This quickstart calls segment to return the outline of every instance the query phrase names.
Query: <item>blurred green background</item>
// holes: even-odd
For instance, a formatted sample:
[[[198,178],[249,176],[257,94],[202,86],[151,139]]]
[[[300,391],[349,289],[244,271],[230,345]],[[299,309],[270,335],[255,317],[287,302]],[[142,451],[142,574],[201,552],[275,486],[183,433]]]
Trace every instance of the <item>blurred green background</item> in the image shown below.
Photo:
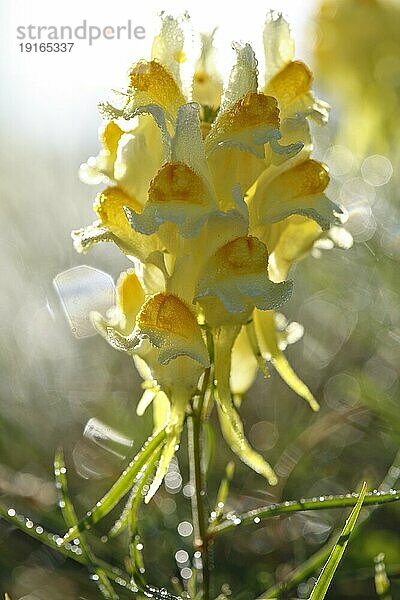
[[[268,489],[260,478],[238,463],[227,508],[240,512],[279,500],[344,493],[358,489],[363,478],[373,490],[388,476],[394,488],[400,473],[396,460],[400,437],[399,384],[400,358],[400,226],[398,112],[400,89],[399,2],[355,0],[308,4],[306,22],[289,1],[276,4],[294,18],[294,30],[299,31],[302,51],[314,70],[316,91],[332,105],[331,123],[323,129],[314,127],[316,157],[326,161],[331,170],[330,198],[343,204],[349,212],[348,228],[356,241],[350,250],[320,248],[294,268],[295,294],[284,310],[286,317],[304,324],[304,338],[286,350],[292,364],[322,405],[317,416],[274,373],[267,383],[260,375],[241,406],[248,438],[275,466],[281,482],[276,489]],[[96,131],[99,121],[94,105],[108,85],[96,74],[96,83],[89,85],[97,55],[92,53],[82,64],[40,62],[10,64],[3,54],[1,66],[8,83],[1,96],[0,190],[2,299],[0,305],[0,501],[56,532],[63,529],[51,467],[57,446],[63,446],[69,468],[70,493],[81,516],[110,486],[152,429],[151,411],[139,419],[134,410],[141,394],[140,381],[129,359],[113,350],[98,337],[74,339],[51,282],[55,274],[83,263],[116,276],[128,265],[113,247],[101,244],[84,257],[74,254],[69,231],[91,221],[91,202],[96,191],[81,184],[76,175],[80,162],[97,151]],[[343,522],[349,510],[334,510],[298,514],[221,537],[213,547],[214,595],[229,581],[234,599],[251,600],[315,552]],[[100,594],[84,570],[0,520],[0,591],[15,600],[96,599]],[[392,504],[377,509],[351,543],[327,598],[363,600],[378,598],[374,584],[374,556],[384,552],[393,600],[400,597],[400,505]],[[170,589],[170,577],[180,575],[175,553],[182,548],[191,554],[192,537],[178,534],[178,524],[191,520],[187,484],[189,479],[184,436],[173,485],[163,487],[148,508],[140,513],[148,580]],[[213,509],[218,485],[231,454],[220,442],[217,422],[209,440],[208,505]],[[89,534],[96,553],[116,564],[123,561],[125,538],[106,545],[98,541],[112,523],[112,516],[96,528],[97,538]],[[144,49],[117,50],[119,72]],[[66,70],[46,95],[37,75],[46,81],[56,69]],[[307,598],[312,578],[294,589],[288,597]],[[15,23],[10,2],[3,23]],[[33,76],[23,79],[32,67]]]

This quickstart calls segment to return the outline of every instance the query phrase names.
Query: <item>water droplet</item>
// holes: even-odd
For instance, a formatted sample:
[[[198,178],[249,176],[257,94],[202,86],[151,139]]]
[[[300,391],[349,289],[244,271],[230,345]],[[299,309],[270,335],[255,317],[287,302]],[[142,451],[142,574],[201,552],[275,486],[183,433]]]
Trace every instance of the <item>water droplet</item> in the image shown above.
[[[8,509],[8,514],[10,517],[14,517],[16,515],[16,511],[12,508]]]
[[[178,526],[178,532],[182,537],[186,537],[190,536],[193,532],[193,527],[191,523],[187,521],[182,521]]]
[[[261,521],[260,517],[255,516],[253,520],[255,524],[261,523],[259,522]]]
[[[192,569],[189,567],[184,567],[180,572],[182,579],[190,579],[192,575]]]
[[[180,550],[178,550],[175,554],[175,559],[178,564],[183,564],[187,563],[189,559],[189,555],[188,552],[182,549]]]
[[[368,157],[364,160],[361,166],[361,171],[363,179],[372,186],[377,187],[384,185],[390,180],[393,174],[393,167],[391,162],[387,157],[376,154]]]

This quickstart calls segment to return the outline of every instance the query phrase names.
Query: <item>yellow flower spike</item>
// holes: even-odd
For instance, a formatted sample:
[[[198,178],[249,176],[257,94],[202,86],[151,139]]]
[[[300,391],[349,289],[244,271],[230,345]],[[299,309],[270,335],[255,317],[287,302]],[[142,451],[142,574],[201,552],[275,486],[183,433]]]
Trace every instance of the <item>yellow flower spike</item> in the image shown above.
[[[165,364],[179,356],[188,356],[207,368],[209,364],[208,352],[195,316],[188,306],[176,295],[169,293],[159,293],[147,299],[137,317],[137,323],[138,335],[147,337],[153,345],[160,349],[159,362]]]
[[[264,310],[278,307],[290,297],[293,284],[289,281],[277,284],[270,282],[267,273],[268,254],[266,246],[258,239],[252,236],[246,236],[236,239],[226,244],[216,252],[206,264],[197,286],[195,298],[205,311],[207,321],[212,325],[226,323],[244,323],[247,319],[255,306]]]
[[[273,179],[268,181],[268,177],[262,178],[257,182],[252,202],[254,218],[253,223],[257,222],[261,224],[274,223],[294,214],[302,215],[315,220],[322,229],[327,229],[338,221],[334,213],[342,213],[342,210],[323,193],[329,182],[329,176],[326,167],[321,163],[311,158],[279,174]]]
[[[116,288],[117,296],[117,305],[120,312],[123,317],[123,333],[130,333],[133,329],[135,325],[136,317],[145,299],[145,295],[139,279],[133,269],[129,269],[121,274],[117,282]]]
[[[261,351],[265,357],[270,359],[281,377],[293,391],[309,403],[310,407],[315,411],[319,411],[319,405],[308,387],[299,378],[290,365],[285,356],[279,347],[274,311],[260,311],[256,309],[253,315],[255,328],[258,341]]]
[[[252,449],[245,436],[242,422],[239,415],[232,402],[231,392],[229,384],[231,371],[231,355],[234,342],[240,330],[240,326],[227,326],[218,328],[214,332],[214,343],[215,377],[217,389],[216,400],[217,398],[218,413],[221,429],[226,441],[234,453],[246,464],[255,471],[266,478],[270,485],[276,485],[277,481],[276,476],[271,467],[262,456]]]
[[[186,102],[186,101],[177,83],[173,77],[163,65],[155,60],[149,61],[141,60],[133,65],[129,75],[130,86],[134,92],[134,106],[138,106],[155,103],[163,107],[170,116],[175,117],[180,106]]]

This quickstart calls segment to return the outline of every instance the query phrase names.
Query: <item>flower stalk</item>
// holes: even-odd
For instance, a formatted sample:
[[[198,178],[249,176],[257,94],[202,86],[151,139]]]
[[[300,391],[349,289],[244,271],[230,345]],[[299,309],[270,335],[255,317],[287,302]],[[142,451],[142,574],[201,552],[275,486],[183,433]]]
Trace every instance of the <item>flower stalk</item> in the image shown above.
[[[204,471],[203,452],[203,443],[204,407],[205,396],[208,389],[210,378],[210,368],[205,371],[202,387],[196,403],[192,403],[192,411],[187,421],[188,439],[188,449],[190,473],[190,477],[192,489],[191,501],[194,532],[194,549],[201,554],[202,592],[202,600],[209,600],[210,594],[210,572],[209,549],[209,541],[207,537],[207,532],[208,524],[207,513],[204,501],[206,497],[206,479]]]

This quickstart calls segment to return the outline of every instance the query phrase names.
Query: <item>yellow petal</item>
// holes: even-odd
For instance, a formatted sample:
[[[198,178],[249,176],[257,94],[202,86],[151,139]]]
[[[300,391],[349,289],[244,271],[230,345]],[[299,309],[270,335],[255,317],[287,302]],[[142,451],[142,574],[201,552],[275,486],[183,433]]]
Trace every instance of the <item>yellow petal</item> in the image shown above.
[[[180,163],[169,163],[164,165],[150,185],[149,192],[149,202],[159,203],[170,202],[172,201],[202,205],[206,204],[208,200],[208,192],[200,177],[187,165]]]
[[[242,45],[237,43],[233,45],[236,54],[236,62],[233,67],[230,74],[228,84],[223,94],[219,116],[220,115],[249,92],[256,92],[258,87],[258,75],[257,60],[254,52],[249,43]]]
[[[246,236],[236,239],[226,244],[216,252],[206,264],[197,286],[195,298],[206,311],[206,319],[210,324],[235,323],[244,323],[255,306],[264,309],[276,308],[290,297],[292,286],[291,282],[275,284],[270,281],[267,274],[268,253],[265,245],[259,240],[253,236]]]
[[[265,168],[264,162],[252,154],[233,147],[223,147],[210,155],[208,161],[215,190],[218,200],[220,208],[225,211],[233,207],[233,202],[232,191],[235,185],[239,184],[241,190],[245,193],[254,183]]]
[[[94,203],[94,210],[98,214],[101,225],[105,226],[115,237],[116,242],[126,254],[134,256],[144,261],[154,251],[158,249],[160,243],[153,237],[146,237],[139,234],[133,230],[126,215],[124,207],[128,207],[132,210],[141,211],[141,205],[123,191],[118,186],[107,188],[98,194]]]
[[[175,162],[171,162],[164,165],[150,184],[148,201],[140,215],[133,210],[128,213],[130,222],[135,230],[147,235],[151,234],[157,231],[163,223],[175,223],[181,235],[185,238],[197,235],[207,219],[213,207],[213,201],[203,179],[186,164]]]
[[[117,151],[118,144],[120,139],[124,132],[114,121],[110,120],[101,128],[100,133],[100,140],[104,148],[110,156],[115,159]]]
[[[291,35],[289,25],[282,15],[271,11],[267,18],[263,35],[265,58],[265,80],[267,81],[283,68],[287,63],[293,59],[295,49],[294,46],[294,41]]]
[[[113,180],[114,174],[114,166],[116,158],[118,145],[120,138],[124,135],[123,131],[114,121],[110,120],[99,129],[99,138],[102,145],[102,148],[97,156],[89,158],[87,162],[80,165],[79,174],[80,179],[85,183],[95,185],[99,183],[106,182],[108,178]]]
[[[135,92],[135,106],[156,103],[166,110],[171,115],[175,117],[180,106],[185,103],[185,99],[177,83],[173,77],[163,65],[156,60],[148,61],[142,60],[134,64],[129,74],[130,84]]]
[[[195,316],[188,306],[176,295],[169,293],[158,293],[146,301],[137,317],[137,325],[140,335],[146,336],[154,346],[160,349],[159,362],[164,364],[179,356],[187,356],[198,362],[205,367],[209,366],[209,361],[207,349],[203,340],[202,333]]]
[[[109,228],[112,233],[122,239],[129,238],[132,232],[124,210],[124,206],[128,206],[132,208],[140,211],[142,206],[129,196],[120,188],[116,186],[107,188],[98,194],[95,200],[93,207],[103,225]]]
[[[275,97],[278,101],[281,110],[285,108],[298,97],[309,92],[312,81],[312,74],[308,67],[301,61],[291,61],[269,81],[265,88],[265,93]]]
[[[201,34],[201,51],[200,56],[195,65],[195,70],[193,78],[192,93],[193,100],[203,105],[216,109],[220,106],[222,91],[222,78],[215,65],[215,49],[213,43],[214,31],[210,34]]]
[[[176,82],[180,85],[180,64],[185,61],[185,53],[183,49],[184,45],[184,33],[182,23],[185,18],[178,19],[168,14],[161,14],[161,29],[158,35],[154,38],[151,51],[151,57],[166,67],[173,77]]]
[[[335,214],[342,212],[338,206],[329,200],[323,192],[329,183],[329,176],[326,167],[321,163],[312,159],[309,159],[282,172],[269,182],[267,178],[258,182],[252,201],[253,212],[256,222],[265,224],[280,221],[293,214],[299,214],[314,219],[323,229],[327,229],[338,220]]]
[[[272,197],[276,197],[279,192],[279,197],[283,200],[289,199],[294,200],[301,197],[320,193],[325,190],[329,182],[329,175],[325,166],[321,163],[312,159],[310,159],[298,165],[285,171],[271,182],[268,192],[269,192],[267,200],[272,201]]]
[[[315,98],[311,92],[312,74],[309,68],[302,61],[291,61],[268,82],[265,88],[264,92],[277,98],[281,112],[282,110],[282,117],[294,117],[298,120],[309,116],[324,124],[328,119],[329,113],[329,107],[326,103]]]
[[[209,155],[219,147],[235,147],[252,153],[260,158],[264,158],[264,144],[272,140],[280,139],[279,124],[279,111],[276,99],[257,92],[249,92],[224,111],[220,113],[213,125],[206,139],[206,150]]]
[[[258,342],[263,355],[269,357],[282,378],[293,391],[308,402],[311,408],[315,411],[319,410],[319,406],[310,390],[299,378],[293,370],[282,351],[279,348],[274,311],[261,311],[255,310],[253,316]]]
[[[129,333],[133,330],[135,323],[136,316],[144,302],[145,297],[143,289],[137,276],[133,269],[121,273],[116,286],[118,307],[124,317],[124,332]]]
[[[147,200],[147,195],[150,182],[154,175],[160,168],[164,159],[164,149],[160,129],[151,115],[140,115],[138,126],[132,131],[123,135],[120,140],[114,167],[114,178],[119,187],[123,189],[130,196],[134,198],[143,206]]]
[[[234,342],[238,334],[240,328],[236,326],[219,327],[214,334],[215,366],[215,377],[217,389],[216,397],[220,424],[222,432],[226,441],[234,453],[246,464],[255,471],[265,477],[272,486],[278,482],[276,476],[272,469],[262,456],[252,449],[245,436],[242,422],[238,413],[233,405],[229,383],[231,371],[231,355]]]
[[[270,279],[276,282],[285,280],[293,263],[305,257],[311,250],[314,244],[320,237],[322,233],[321,227],[313,220],[303,217],[295,215],[269,226],[264,239],[271,252],[268,269]]]
[[[242,327],[238,336],[237,337],[233,346],[231,360],[232,360],[230,376],[230,386],[232,394],[241,396],[246,393],[253,383],[255,379],[258,369],[258,363],[253,353],[252,348],[247,335],[246,328]]]

